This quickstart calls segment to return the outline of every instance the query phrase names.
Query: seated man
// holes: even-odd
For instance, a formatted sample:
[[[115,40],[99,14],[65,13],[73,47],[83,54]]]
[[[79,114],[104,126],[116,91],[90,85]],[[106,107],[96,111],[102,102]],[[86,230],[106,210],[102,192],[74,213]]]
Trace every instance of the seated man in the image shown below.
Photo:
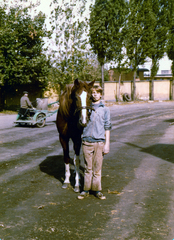
[[[30,116],[35,114],[32,114],[36,112],[33,110],[33,107],[33,106],[28,97],[28,92],[26,91],[22,92],[25,94],[21,97],[20,102],[20,109],[19,114],[25,116],[29,115]],[[32,110],[30,110],[31,108]]]

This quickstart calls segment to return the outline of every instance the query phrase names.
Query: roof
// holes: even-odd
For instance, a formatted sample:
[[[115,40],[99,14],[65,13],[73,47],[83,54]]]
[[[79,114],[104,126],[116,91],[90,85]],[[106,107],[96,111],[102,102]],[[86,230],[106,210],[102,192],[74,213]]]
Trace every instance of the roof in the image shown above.
[[[146,68],[145,68],[138,68],[137,71],[140,72],[145,72],[150,70]],[[133,69],[131,68],[123,68],[123,71],[126,70],[130,69],[131,70]],[[110,68],[112,69],[108,69],[111,70],[117,70],[117,68]]]
[[[136,71],[141,72],[149,71],[149,69],[143,68],[138,68],[139,69]]]

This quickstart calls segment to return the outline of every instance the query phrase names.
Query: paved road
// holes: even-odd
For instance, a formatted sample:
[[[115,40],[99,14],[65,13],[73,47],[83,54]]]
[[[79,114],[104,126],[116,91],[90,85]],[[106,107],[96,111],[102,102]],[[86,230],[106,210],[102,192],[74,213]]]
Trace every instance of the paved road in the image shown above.
[[[65,190],[61,188],[64,176],[64,167],[61,148],[54,120],[55,116],[49,119],[46,125],[43,129],[27,127],[16,127],[12,124],[15,119],[15,115],[0,116],[0,240],[7,240],[84,239],[105,240],[109,239],[136,240],[169,240],[174,238],[174,130],[174,110],[174,102],[163,102],[159,103],[147,103],[110,106],[113,127],[111,134],[111,152],[104,158],[102,183],[103,191],[107,198],[105,201],[98,200],[92,195],[82,201],[78,200],[72,188]],[[83,184],[83,167],[81,172]],[[72,164],[72,174],[74,168]],[[72,176],[72,186],[74,181]]]

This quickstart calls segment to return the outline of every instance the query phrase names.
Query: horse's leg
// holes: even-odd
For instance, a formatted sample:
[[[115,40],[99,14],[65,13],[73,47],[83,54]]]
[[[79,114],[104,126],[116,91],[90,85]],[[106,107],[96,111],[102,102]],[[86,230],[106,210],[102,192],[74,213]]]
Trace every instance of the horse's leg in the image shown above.
[[[70,166],[69,162],[70,164],[69,149],[69,139],[64,139],[63,137],[59,136],[59,139],[62,146],[64,155],[65,171],[65,179],[63,184],[62,187],[64,189],[68,188],[70,184]]]
[[[75,172],[76,176],[75,174],[75,186],[74,191],[76,192],[80,192],[80,170],[79,172],[80,166],[80,160],[79,155],[76,155],[75,153],[74,158]]]
[[[73,139],[74,147],[75,154],[74,157],[75,175],[76,173],[75,178],[75,186],[74,191],[76,192],[80,192],[80,159],[79,157],[81,145],[81,137],[80,135],[79,139]]]
[[[65,178],[64,182],[62,186],[63,189],[67,189],[69,187],[70,183],[70,165],[65,163]]]

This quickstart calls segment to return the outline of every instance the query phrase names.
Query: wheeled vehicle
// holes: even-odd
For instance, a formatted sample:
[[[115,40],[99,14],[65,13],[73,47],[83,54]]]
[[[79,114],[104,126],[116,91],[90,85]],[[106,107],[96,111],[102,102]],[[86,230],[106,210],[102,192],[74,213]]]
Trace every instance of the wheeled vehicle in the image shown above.
[[[29,125],[37,126],[37,127],[41,128],[45,126],[46,118],[51,116],[56,113],[57,113],[59,104],[58,105],[59,101],[53,102],[48,104],[48,98],[37,98],[35,102],[36,102],[36,108],[30,108],[26,109],[22,108],[19,109],[18,114],[14,123],[20,125],[20,126]],[[48,110],[49,108],[53,106],[53,105],[58,108],[55,110]]]

